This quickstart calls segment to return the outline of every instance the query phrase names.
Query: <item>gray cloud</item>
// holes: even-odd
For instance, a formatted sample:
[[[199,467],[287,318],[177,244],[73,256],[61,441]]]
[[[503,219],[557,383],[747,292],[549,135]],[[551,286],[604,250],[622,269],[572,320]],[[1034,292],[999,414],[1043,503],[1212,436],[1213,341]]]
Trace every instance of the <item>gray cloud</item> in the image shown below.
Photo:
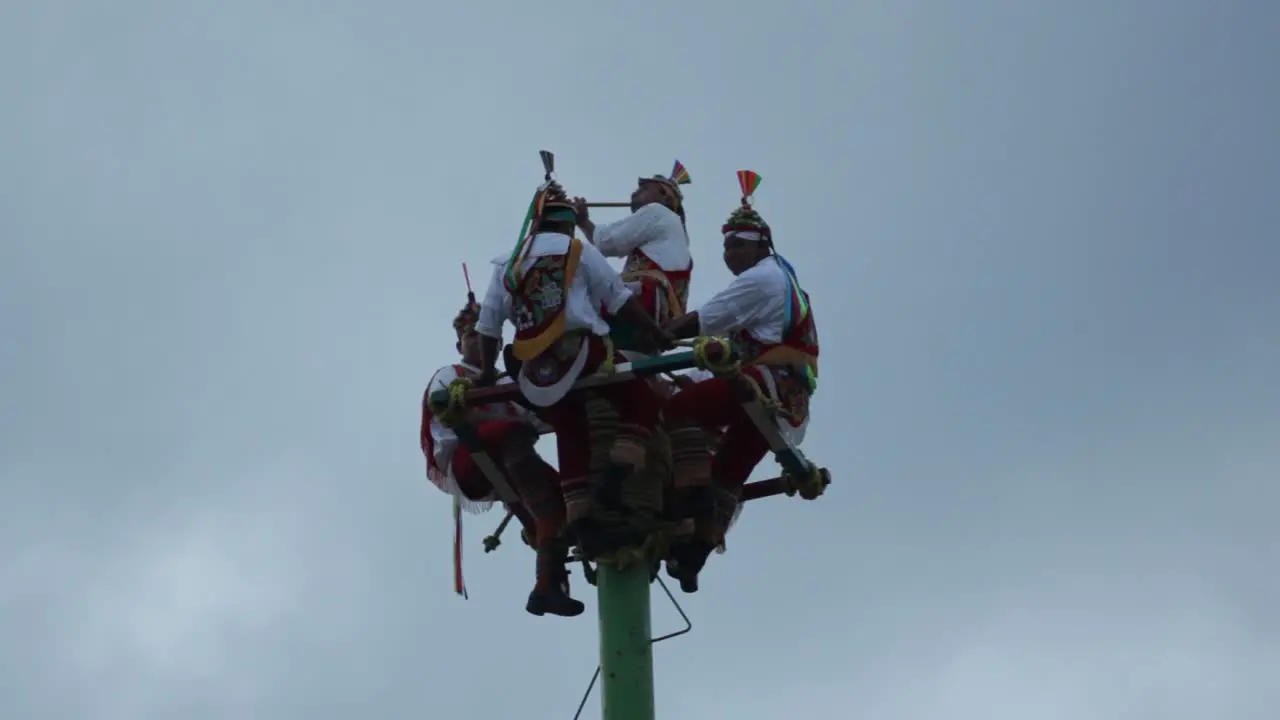
[[[447,323],[464,297],[458,262],[478,267],[510,245],[538,172],[534,150],[555,149],[569,191],[619,200],[636,175],[663,171],[678,156],[694,175],[689,197],[699,301],[727,282],[714,238],[735,199],[732,171],[749,166],[765,177],[757,199],[816,301],[826,364],[806,450],[835,471],[837,484],[820,503],[769,501],[748,508],[698,596],[682,597],[696,630],[657,649],[662,716],[772,718],[820,712],[884,718],[1271,718],[1280,704],[1279,535],[1272,516],[1280,498],[1280,332],[1274,228],[1280,224],[1278,98],[1264,71],[1277,63],[1270,6],[1185,1],[1148,5],[859,4],[737,5],[426,7],[404,3],[14,4],[0,17],[0,575],[0,715],[9,719],[569,717],[595,663],[596,623],[532,619],[521,610],[533,563],[518,542],[483,556],[478,542],[499,518],[467,519],[469,602],[450,594],[448,502],[426,482],[414,437],[421,386],[452,355]],[[655,626],[676,628],[679,618],[655,596]]]

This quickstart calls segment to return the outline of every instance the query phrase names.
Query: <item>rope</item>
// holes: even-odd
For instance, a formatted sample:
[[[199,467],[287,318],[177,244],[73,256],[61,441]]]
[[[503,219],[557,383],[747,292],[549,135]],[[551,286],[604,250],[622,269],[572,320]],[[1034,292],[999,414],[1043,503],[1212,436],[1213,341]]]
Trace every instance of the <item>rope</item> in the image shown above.
[[[693,353],[696,366],[700,369],[709,371],[718,377],[731,377],[740,373],[741,367],[740,360],[727,339],[713,337],[699,337],[693,344]],[[718,355],[719,359],[710,358],[711,351]]]
[[[465,422],[466,410],[466,395],[473,385],[470,379],[459,377],[450,382],[447,388],[448,394],[448,403],[445,408],[434,415],[440,424],[447,428],[455,427]]]
[[[823,471],[811,462],[807,462],[808,472],[804,478],[796,478],[789,473],[784,473],[786,485],[785,494],[789,497],[793,497],[798,493],[802,499],[813,501],[825,493],[825,485]]]
[[[615,352],[615,348],[611,334],[603,336],[603,341],[605,348],[605,357],[602,363],[600,371],[604,374],[611,376],[616,373]]]
[[[625,547],[608,554],[602,555],[596,558],[597,566],[601,564],[609,564],[620,570],[624,570],[634,565],[643,564],[651,564],[654,559],[665,557],[668,553],[670,545],[670,535],[673,529],[663,529],[649,534],[641,545],[637,547]]]

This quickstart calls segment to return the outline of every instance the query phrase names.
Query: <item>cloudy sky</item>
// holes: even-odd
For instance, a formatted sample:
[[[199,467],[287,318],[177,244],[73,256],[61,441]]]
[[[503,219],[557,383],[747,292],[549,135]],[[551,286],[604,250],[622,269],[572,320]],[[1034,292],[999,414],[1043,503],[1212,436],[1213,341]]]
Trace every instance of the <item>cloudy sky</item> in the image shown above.
[[[0,7],[0,716],[8,720],[570,718],[596,660],[595,598],[574,574],[590,613],[575,621],[525,615],[533,557],[517,540],[486,557],[478,550],[497,513],[468,522],[469,602],[451,594],[449,501],[426,482],[416,437],[420,391],[433,369],[452,360],[450,319],[464,297],[459,262],[479,266],[511,245],[539,174],[537,149],[555,150],[567,189],[601,200],[625,199],[636,177],[685,162],[699,302],[727,283],[716,232],[735,201],[737,168],[760,171],[759,206],[813,296],[822,327],[824,374],[806,450],[833,470],[837,485],[818,503],[779,499],[750,506],[696,595],[683,598],[695,631],[657,649],[660,717],[772,720],[804,715],[892,720],[1255,720],[1280,715],[1280,256],[1280,91],[1279,7],[1262,1],[651,3],[466,3],[11,0]],[[655,599],[655,630],[678,628],[677,613]]]

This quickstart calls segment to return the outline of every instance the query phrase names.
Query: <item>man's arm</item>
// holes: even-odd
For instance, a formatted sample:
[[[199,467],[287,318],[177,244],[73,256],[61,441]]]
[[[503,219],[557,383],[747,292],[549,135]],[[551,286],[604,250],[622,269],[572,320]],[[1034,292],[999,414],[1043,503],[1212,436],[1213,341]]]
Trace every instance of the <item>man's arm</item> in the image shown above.
[[[594,238],[596,226],[589,216],[589,208],[586,199],[581,197],[575,197],[573,201],[575,210],[577,227],[581,229],[589,242],[594,243]]]
[[[671,222],[679,224],[679,217],[664,206],[657,203],[650,203],[623,219],[606,225],[594,227],[588,237],[605,257],[625,257],[638,248],[662,238],[666,233],[676,231]]]
[[[693,311],[672,320],[666,324],[665,329],[672,334],[675,339],[687,339],[699,336],[700,326],[700,319],[697,311]]]
[[[510,315],[511,298],[504,285],[506,265],[494,263],[492,272],[476,325],[476,331],[480,335],[482,356],[480,377],[476,384],[490,383],[496,376],[496,362],[502,344],[503,326]]]
[[[580,271],[584,272],[590,295],[594,301],[603,303],[606,312],[636,325],[648,333],[660,348],[666,349],[671,347],[670,339],[665,331],[648,315],[630,290],[622,280],[620,275],[608,262],[604,255],[592,245],[586,244],[582,249],[580,260]]]
[[[633,293],[626,285],[617,270],[612,267],[599,249],[590,244],[583,244],[579,260],[579,270],[587,285],[589,295],[595,303],[603,304],[607,313],[613,315],[618,313]]]
[[[779,294],[770,276],[753,268],[739,275],[726,287],[701,306],[698,310],[687,314],[668,323],[667,330],[679,339],[703,335],[727,336],[738,330],[749,327],[767,317],[773,305],[779,302]]]

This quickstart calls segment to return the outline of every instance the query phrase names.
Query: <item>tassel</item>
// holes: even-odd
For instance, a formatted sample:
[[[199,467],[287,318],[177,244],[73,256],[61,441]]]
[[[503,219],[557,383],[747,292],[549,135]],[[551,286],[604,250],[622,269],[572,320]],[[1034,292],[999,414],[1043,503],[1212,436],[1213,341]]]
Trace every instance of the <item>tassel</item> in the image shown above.
[[[462,561],[462,506],[459,498],[454,495],[453,504],[454,534],[453,561],[455,593],[469,600],[463,576]]]
[[[753,195],[755,191],[759,186],[761,182],[761,178],[756,172],[748,170],[738,170],[737,175],[742,193],[742,204],[749,207],[753,201]]]
[[[671,181],[677,185],[691,184],[691,179],[687,170],[679,160],[676,160],[672,171],[669,178]]]

